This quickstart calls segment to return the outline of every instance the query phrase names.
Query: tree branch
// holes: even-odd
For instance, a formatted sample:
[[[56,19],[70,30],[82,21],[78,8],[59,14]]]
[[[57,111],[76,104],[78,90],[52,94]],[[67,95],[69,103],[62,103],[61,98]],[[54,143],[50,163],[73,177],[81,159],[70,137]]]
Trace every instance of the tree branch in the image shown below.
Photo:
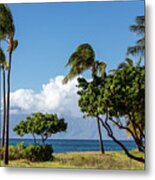
[[[112,130],[110,126],[107,121],[108,121],[108,113],[106,113],[105,123],[99,116],[99,119],[103,127],[106,129],[108,136],[112,138],[114,142],[118,144],[120,146],[121,146],[127,156],[130,158],[140,162],[145,163],[145,159],[141,157],[137,157],[133,155],[130,153],[129,152],[125,146],[118,140],[114,137]]]
[[[123,126],[123,125],[120,121],[120,124],[114,120],[115,119],[110,118],[110,121],[114,123],[114,124],[118,126],[118,128],[123,129],[127,131],[131,134],[134,139],[136,143],[136,144],[141,151],[144,152],[145,151],[145,147],[144,146],[141,142],[141,141],[138,136],[135,136],[131,129],[125,126]]]

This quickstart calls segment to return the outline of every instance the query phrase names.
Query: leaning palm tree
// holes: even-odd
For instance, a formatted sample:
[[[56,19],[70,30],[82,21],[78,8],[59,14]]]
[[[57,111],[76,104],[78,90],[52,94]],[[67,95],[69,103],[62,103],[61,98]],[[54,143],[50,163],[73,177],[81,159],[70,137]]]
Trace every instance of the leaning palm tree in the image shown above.
[[[77,76],[78,75],[79,75],[88,69],[92,68],[93,66],[94,68],[95,59],[95,55],[94,51],[90,45],[88,44],[83,44],[79,46],[78,46],[76,50],[70,57],[67,64],[66,63],[66,67],[69,66],[71,67],[70,71],[66,77],[64,78],[63,83],[65,84],[70,80]]]
[[[81,74],[85,71],[89,69],[91,70],[92,74],[92,78],[97,74],[98,70],[100,71],[100,75],[103,77],[105,77],[105,71],[106,65],[104,62],[100,62],[96,60],[95,59],[95,53],[93,49],[90,44],[85,43],[87,44],[83,44],[79,46],[78,46],[74,53],[71,55],[66,66],[70,66],[71,67],[70,71],[67,76],[63,79],[63,84],[65,84],[70,80],[71,80],[76,77],[76,76]],[[101,132],[99,119],[97,117],[97,123],[99,136],[100,142],[101,153],[103,154],[104,153],[104,149]]]
[[[7,69],[7,63],[5,55],[1,47],[0,48],[0,67],[2,70],[3,77],[2,75],[3,83],[3,120],[2,135],[2,142],[1,146],[4,147],[5,133],[6,116],[6,92],[5,77],[5,69]]]
[[[14,41],[15,27],[13,21],[12,13],[11,12],[8,6],[3,4],[0,4],[0,13],[1,23],[0,27],[2,27],[0,31],[0,36],[2,36],[1,38],[5,39],[6,42],[7,40],[8,46],[8,50],[9,56],[8,65],[9,63],[7,78],[7,91],[6,108],[6,137],[5,146],[4,163],[7,164],[8,164],[8,160],[9,154],[8,150],[9,142],[9,120],[10,114],[9,116],[10,106],[10,84],[11,68],[12,54],[13,50],[17,47],[18,43],[18,41]]]
[[[137,16],[136,19],[135,24],[130,26],[130,31],[134,32],[135,33],[141,37],[138,41],[137,39],[136,45],[132,46],[128,48],[127,52],[128,56],[129,54],[136,55],[140,55],[144,56],[145,50],[145,17],[143,16]]]

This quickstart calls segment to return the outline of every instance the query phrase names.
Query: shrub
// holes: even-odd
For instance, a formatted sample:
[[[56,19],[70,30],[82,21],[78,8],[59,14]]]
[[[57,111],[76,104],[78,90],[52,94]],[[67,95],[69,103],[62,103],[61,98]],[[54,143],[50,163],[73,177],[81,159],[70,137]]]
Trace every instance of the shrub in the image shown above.
[[[20,143],[15,146],[10,145],[9,148],[9,159],[12,160],[21,159],[25,157],[25,152],[24,151],[25,149],[24,142],[22,142]]]
[[[10,145],[9,148],[9,158],[10,160],[14,160],[21,159],[25,157],[25,155],[24,148],[25,150],[24,143],[22,142],[20,143],[16,146],[14,146]],[[4,148],[1,147],[0,150],[0,156],[2,159],[4,152]]]
[[[53,152],[53,147],[52,149],[51,145],[28,145],[25,149],[25,156],[28,160],[33,161],[45,161],[52,160],[53,158],[52,154]]]
[[[10,145],[9,148],[9,159],[12,160],[23,159],[27,159],[31,161],[44,161],[53,160],[53,154],[52,156],[53,151],[53,147],[52,149],[51,145],[31,145],[31,144],[26,147],[25,147],[23,142],[21,143],[20,143],[16,146],[14,146]],[[4,152],[4,148],[1,148],[0,146],[0,160],[3,156]]]

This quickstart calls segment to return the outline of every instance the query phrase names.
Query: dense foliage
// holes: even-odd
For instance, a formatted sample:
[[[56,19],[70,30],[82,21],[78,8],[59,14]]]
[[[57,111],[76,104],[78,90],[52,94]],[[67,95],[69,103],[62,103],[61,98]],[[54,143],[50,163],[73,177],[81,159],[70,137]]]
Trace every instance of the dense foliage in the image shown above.
[[[28,145],[25,149],[25,158],[31,161],[46,161],[51,160],[53,159],[52,152],[53,154],[53,150],[51,146],[52,145],[30,145],[32,144]]]
[[[25,158],[25,153],[24,148],[25,150],[24,143],[22,142],[16,145],[17,146],[10,145],[9,148],[9,160],[15,160]],[[4,147],[1,147],[0,150],[0,156],[3,157],[4,151],[5,150]]]
[[[79,86],[78,84],[79,89],[78,94],[80,95],[79,104],[81,110],[84,114],[84,116],[98,117],[104,128],[106,129],[109,136],[124,149],[129,156],[127,149],[121,142],[116,139],[111,126],[112,123],[116,125],[120,129],[126,130],[133,138],[137,146],[140,151],[144,152],[145,148],[144,142],[145,138],[145,122],[144,118],[145,116],[144,111],[145,107],[145,88],[144,84],[145,78],[145,71],[144,66],[136,65],[138,66],[131,65],[127,65],[115,70],[111,73],[106,76],[106,78],[95,76],[91,82],[87,82],[84,78],[78,78]],[[140,161],[144,161],[141,158]]]
[[[52,156],[53,150],[53,149],[51,145],[33,145],[31,144],[27,146],[24,146],[24,143],[22,142],[20,143],[15,146],[10,145],[9,148],[9,159],[11,160],[26,159],[32,161],[44,161],[53,160],[53,154]],[[1,147],[0,150],[0,156],[3,156],[4,152],[4,148]]]
[[[48,138],[49,137],[53,134],[55,134],[61,132],[66,131],[67,127],[67,123],[64,122],[66,121],[62,118],[59,119],[57,115],[58,114],[51,114],[34,113],[31,117],[27,117],[26,120],[20,122],[14,129],[15,132],[22,137],[23,136],[26,134],[32,134],[34,139],[34,143],[37,144],[38,144],[36,137],[37,136],[41,136],[42,142],[42,144],[45,144],[45,142]]]

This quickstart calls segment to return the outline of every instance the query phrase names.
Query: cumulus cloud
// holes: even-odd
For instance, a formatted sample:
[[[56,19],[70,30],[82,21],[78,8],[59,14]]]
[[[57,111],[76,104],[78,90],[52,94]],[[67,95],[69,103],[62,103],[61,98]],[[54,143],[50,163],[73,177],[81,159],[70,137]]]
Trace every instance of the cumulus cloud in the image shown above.
[[[68,124],[67,133],[59,133],[53,136],[53,138],[58,139],[98,139],[98,134],[96,120],[91,118],[87,118],[87,121],[84,121],[82,117],[83,115],[80,111],[78,106],[78,102],[77,87],[76,88],[77,82],[77,78],[69,82],[65,85],[62,84],[62,80],[65,76],[57,76],[56,78],[50,79],[48,83],[42,85],[41,91],[38,93],[31,89],[19,89],[14,92],[11,92],[10,99],[11,97],[11,116],[10,127],[11,125],[10,131],[11,137],[17,138],[16,134],[11,129],[22,120],[23,120],[30,114],[35,112],[52,113],[57,113],[60,117],[64,117]],[[118,131],[114,129],[114,130],[121,139],[125,139],[126,135],[122,133],[118,134]],[[103,132],[103,138],[107,138],[106,132]],[[28,135],[24,137],[29,137]]]
[[[19,89],[14,92],[11,93],[11,113],[25,113],[40,112],[47,113],[45,112],[52,113],[56,113],[60,115],[69,115],[72,117],[81,117],[82,115],[78,106],[78,102],[77,87],[76,88],[77,82],[77,78],[76,78],[64,85],[62,83],[64,76],[58,76],[53,79],[50,79],[48,83],[47,84],[43,84],[42,87],[41,92],[37,93],[31,89]]]

